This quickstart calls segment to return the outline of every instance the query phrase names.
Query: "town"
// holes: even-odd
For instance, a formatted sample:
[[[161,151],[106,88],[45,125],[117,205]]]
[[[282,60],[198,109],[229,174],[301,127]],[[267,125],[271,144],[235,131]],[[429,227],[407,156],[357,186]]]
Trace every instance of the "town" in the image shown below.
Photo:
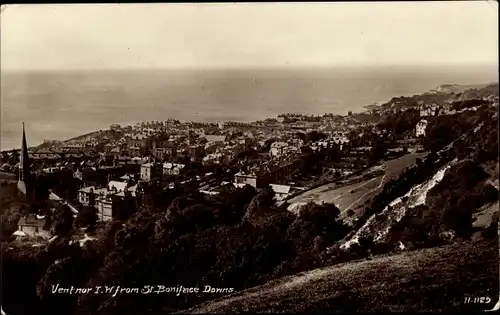
[[[482,90],[492,89],[488,86],[481,90],[469,89],[461,93],[445,91],[433,91],[412,97],[394,98],[385,104],[367,106],[366,112],[341,115],[310,116],[299,114],[282,114],[277,117],[251,123],[232,122],[212,123],[182,122],[175,120],[144,122],[131,126],[112,125],[106,130],[102,130],[65,141],[46,141],[38,147],[27,147],[29,133],[23,128],[23,147],[19,150],[2,151],[1,156],[1,171],[5,174],[19,175],[18,179],[25,192],[24,174],[30,174],[30,185],[37,196],[47,194],[50,202],[67,205],[76,219],[80,213],[92,217],[97,221],[109,221],[119,217],[125,220],[146,203],[144,191],[154,186],[163,191],[187,186],[207,195],[214,195],[249,185],[257,189],[269,187],[274,191],[277,203],[282,204],[301,193],[322,185],[346,179],[387,159],[392,159],[411,153],[422,152],[428,122],[440,116],[475,110],[482,106],[498,107],[498,97],[493,94],[480,95]],[[37,209],[38,213],[32,213],[20,219],[14,234],[18,238],[34,237],[51,238],[54,234],[47,222],[47,210]],[[128,204],[131,210],[124,214],[124,204]],[[91,239],[86,234],[83,241]]]

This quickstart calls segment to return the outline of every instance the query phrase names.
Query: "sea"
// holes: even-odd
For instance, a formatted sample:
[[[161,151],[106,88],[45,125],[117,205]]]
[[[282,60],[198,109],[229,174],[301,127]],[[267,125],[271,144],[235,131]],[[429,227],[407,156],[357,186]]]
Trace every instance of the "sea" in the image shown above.
[[[64,140],[94,131],[108,128],[112,124],[128,125],[143,121],[162,121],[170,118],[186,121],[219,122],[226,121],[254,121],[276,116],[282,113],[298,113],[318,115],[329,113],[345,115],[348,111],[361,112],[364,106],[388,101],[393,97],[415,95],[434,89],[443,84],[473,84],[498,82],[498,65],[493,66],[403,67],[359,67],[280,69],[172,69],[41,71],[2,71],[0,96],[1,114],[1,151],[20,147],[23,121],[25,125],[28,144],[33,147],[47,140]]]

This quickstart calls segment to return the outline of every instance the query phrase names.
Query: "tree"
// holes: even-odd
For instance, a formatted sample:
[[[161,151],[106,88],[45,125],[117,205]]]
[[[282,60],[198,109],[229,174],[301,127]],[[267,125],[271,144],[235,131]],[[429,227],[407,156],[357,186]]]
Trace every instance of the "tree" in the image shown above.
[[[375,163],[381,159],[386,155],[387,151],[387,145],[386,145],[384,140],[380,139],[378,139],[375,143],[370,152],[369,159],[371,163]]]
[[[370,236],[365,236],[360,238],[359,241],[359,246],[360,246],[363,253],[371,253],[375,245],[375,243],[373,238],[370,234]]]
[[[96,197],[94,192],[92,188],[90,191],[89,198],[89,206],[91,207],[95,207],[96,201]]]
[[[51,235],[65,235],[69,233],[72,229],[73,221],[73,213],[70,208],[66,205],[61,205],[56,208],[54,213],[52,214],[52,218]]]
[[[85,226],[94,227],[98,219],[98,213],[96,208],[92,207],[84,206],[81,210],[78,215],[78,223]]]
[[[275,204],[274,197],[275,199],[275,193],[269,186],[268,188],[262,189],[251,201],[247,207],[245,214],[242,219],[244,221],[250,221],[260,215],[268,212],[274,210]]]

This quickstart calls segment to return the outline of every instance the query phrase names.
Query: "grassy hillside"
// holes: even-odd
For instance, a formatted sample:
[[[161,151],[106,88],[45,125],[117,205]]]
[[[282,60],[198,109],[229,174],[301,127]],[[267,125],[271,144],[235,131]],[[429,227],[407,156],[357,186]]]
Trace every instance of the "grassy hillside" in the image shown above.
[[[288,277],[217,300],[209,302],[188,310],[184,313],[277,312],[310,312],[419,311],[469,311],[491,309],[498,299],[499,276],[498,245],[496,241],[482,242],[470,242],[403,253],[391,256],[379,256],[371,260],[356,261],[311,271],[294,276]],[[485,296],[492,298],[492,302],[488,304],[464,304],[464,298],[468,297]]]

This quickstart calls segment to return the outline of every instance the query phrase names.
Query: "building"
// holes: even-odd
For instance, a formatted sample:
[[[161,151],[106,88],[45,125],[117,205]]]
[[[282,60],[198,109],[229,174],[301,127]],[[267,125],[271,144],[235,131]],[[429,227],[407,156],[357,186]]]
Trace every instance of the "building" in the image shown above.
[[[126,192],[130,191],[133,197],[135,197],[136,186],[128,187],[128,183],[119,181],[110,181],[106,188],[96,188],[93,186],[86,187],[79,190],[78,198],[79,202],[85,206],[93,206],[97,209],[98,215],[98,220],[103,221],[109,221],[113,219],[114,213],[113,209],[117,200],[114,196],[120,197],[122,200],[124,197]]]
[[[78,200],[82,205],[87,206],[95,205],[95,200],[96,196],[100,191],[94,186],[90,186],[82,188],[78,192]]]
[[[427,127],[428,121],[424,119],[422,119],[417,123],[416,128],[415,134],[417,138],[420,137],[424,137],[426,133],[426,129]]]
[[[420,117],[428,117],[437,116],[439,113],[439,106],[435,104],[431,104],[433,105],[423,105],[420,109]]]
[[[224,142],[226,138],[226,136],[224,135],[203,135],[202,137],[206,139],[208,143],[215,143]]]
[[[127,187],[127,182],[117,181],[110,181],[108,184],[108,189],[112,191],[115,190],[117,191],[115,192],[120,192],[125,191],[125,190]]]
[[[164,163],[163,166],[163,175],[169,176],[172,175],[179,175],[184,168],[185,166],[184,164],[168,163]]]
[[[214,154],[210,154],[206,155],[203,159],[203,162],[204,164],[209,163],[219,164],[223,158],[223,155],[220,153],[215,153]]]
[[[283,155],[285,152],[286,147],[287,149],[288,144],[284,142],[275,142],[271,144],[271,145],[269,153],[272,157],[277,157]]]
[[[304,160],[302,156],[297,158],[286,161],[282,161],[275,163],[269,163],[258,166],[249,171],[236,173],[234,177],[234,183],[236,187],[241,187],[247,184],[257,188],[261,188],[268,184],[278,184],[287,180],[297,170],[303,166]]]
[[[160,164],[152,163],[146,163],[142,165],[141,166],[140,177],[142,181],[149,182],[156,178],[157,179],[161,179],[163,172],[163,170]]]
[[[263,173],[262,174],[262,178],[259,182],[270,184],[276,184],[285,181],[292,176],[295,171],[301,168],[304,164],[304,160],[302,156],[291,160],[284,161],[274,165],[266,165]]]
[[[100,221],[109,221],[113,219],[113,207],[112,194],[107,194],[103,192],[96,198],[96,203],[95,207],[97,208],[98,212],[98,217]]]
[[[19,168],[19,177],[17,187],[20,192],[27,196],[28,200],[34,200],[34,187],[30,170],[30,164],[28,148],[26,138],[25,132],[24,121],[23,123],[22,142],[20,155]]]
[[[242,186],[248,185],[252,186],[256,188],[257,186],[257,179],[258,179],[256,175],[251,173],[250,174],[246,174],[242,172],[240,172],[234,175],[234,182],[235,186],[240,187],[244,187]]]
[[[32,214],[26,216],[21,218],[18,222],[18,231],[15,233],[18,235],[24,235],[32,237],[38,237],[47,238],[47,239],[51,237],[50,231],[50,227],[48,219],[44,216]]]
[[[121,130],[121,126],[117,124],[113,124],[110,126],[110,130],[115,131]]]
[[[141,148],[143,148],[147,146],[147,136],[142,134],[138,134],[140,135],[135,135],[131,136],[128,140],[128,144],[130,147],[135,146]]]
[[[192,161],[196,161],[200,160],[204,157],[205,153],[205,149],[204,145],[195,145],[188,147],[188,153]]]
[[[136,145],[129,147],[128,152],[130,156],[132,156],[136,157],[141,155],[141,147],[135,146]]]
[[[332,137],[334,143],[339,144],[345,144],[349,143],[349,138],[347,136],[341,135],[334,135],[333,138]]]
[[[291,188],[291,186],[285,185],[270,184],[270,186],[274,192],[276,197],[276,201],[281,201],[285,199],[289,196]]]
[[[166,158],[172,158],[177,156],[177,147],[175,143],[168,141],[170,142],[166,143],[160,147],[154,148],[153,148],[152,152],[154,157],[160,160],[164,160]]]
[[[172,158],[177,156],[177,148],[175,143],[171,141],[161,141],[153,140],[152,147],[152,153],[154,157],[160,160],[164,160],[166,158]]]

